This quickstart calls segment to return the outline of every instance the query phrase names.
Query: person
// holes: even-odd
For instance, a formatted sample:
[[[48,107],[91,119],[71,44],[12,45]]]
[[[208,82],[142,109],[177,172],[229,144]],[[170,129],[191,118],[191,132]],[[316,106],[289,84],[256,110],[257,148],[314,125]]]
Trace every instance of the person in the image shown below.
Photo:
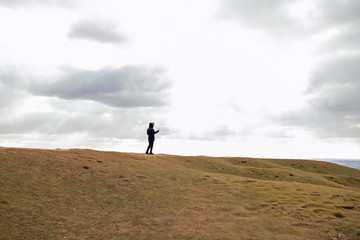
[[[152,154],[151,155],[153,154],[152,149],[153,151],[153,146],[155,139],[155,134],[157,134],[160,130],[155,131],[154,128],[154,122],[150,122],[149,124],[149,128],[147,130],[148,140],[149,144],[146,151],[146,154]],[[150,149],[150,153],[149,152]]]

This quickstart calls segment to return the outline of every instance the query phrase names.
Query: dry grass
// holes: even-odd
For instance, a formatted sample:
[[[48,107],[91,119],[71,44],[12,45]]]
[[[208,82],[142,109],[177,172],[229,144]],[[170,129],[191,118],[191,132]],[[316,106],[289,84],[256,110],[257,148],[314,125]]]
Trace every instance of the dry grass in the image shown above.
[[[360,171],[329,163],[315,161],[237,158],[185,157],[180,156],[158,155],[150,156],[143,154],[95,151],[91,150],[52,150],[0,148],[0,239],[254,239],[360,239]]]

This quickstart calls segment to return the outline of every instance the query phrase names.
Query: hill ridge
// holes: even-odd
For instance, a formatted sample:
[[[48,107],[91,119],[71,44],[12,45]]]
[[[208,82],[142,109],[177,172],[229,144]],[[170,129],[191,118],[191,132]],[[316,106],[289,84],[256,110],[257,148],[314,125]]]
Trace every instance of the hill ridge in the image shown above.
[[[11,148],[0,147],[0,227],[2,239],[198,239],[360,239],[360,171],[331,163],[308,160],[299,160],[228,157],[185,156],[160,154],[151,156],[137,153],[128,153],[87,149],[45,149]]]

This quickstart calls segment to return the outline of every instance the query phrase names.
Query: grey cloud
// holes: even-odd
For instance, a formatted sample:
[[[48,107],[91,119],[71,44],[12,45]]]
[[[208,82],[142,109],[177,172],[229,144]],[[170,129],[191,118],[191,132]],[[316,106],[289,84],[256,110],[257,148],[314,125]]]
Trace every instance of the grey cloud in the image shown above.
[[[360,20],[358,24],[351,25],[347,27],[341,29],[339,34],[338,34],[329,40],[321,46],[319,48],[317,52],[321,54],[324,54],[338,52],[349,52],[349,53],[360,50]]]
[[[58,115],[41,112],[21,114],[17,115],[17,114],[9,110],[6,117],[2,118],[0,121],[0,134],[8,134],[31,133],[35,132],[40,133],[50,133],[49,129],[54,129],[54,125],[59,121]]]
[[[9,86],[0,83],[0,114],[3,118],[4,114],[5,113],[1,112],[2,110],[11,108],[15,107],[23,101],[23,99],[26,94],[22,91],[20,91]]]
[[[36,95],[55,96],[65,99],[74,99],[91,100],[115,107],[146,107],[163,106],[168,103],[168,91],[172,84],[165,75],[164,70],[159,68],[151,68],[135,66],[126,66],[118,69],[104,69],[96,71],[69,69],[65,71],[64,75],[55,81],[49,82],[42,81],[32,85],[29,90]]]
[[[317,18],[319,22],[323,25],[334,25],[351,23],[360,19],[360,14],[359,16],[360,8],[360,2],[357,0],[335,1],[319,0],[319,3],[317,7]]]
[[[0,138],[9,134],[21,136],[28,134],[35,134],[42,139],[46,139],[52,136],[56,136],[59,140],[75,134],[86,135],[90,138],[105,142],[109,139],[139,139],[146,140],[146,130],[149,119],[153,119],[154,115],[158,114],[163,110],[155,109],[139,109],[135,108],[122,109],[107,107],[101,104],[82,101],[61,100],[61,99],[50,98],[46,102],[48,111],[44,111],[40,106],[39,111],[24,112],[20,113],[13,109],[0,110],[3,116],[0,120]],[[84,139],[84,144],[88,140]]]
[[[326,28],[335,27],[338,32],[335,36],[330,39],[321,46],[319,48],[318,52],[323,54],[326,53],[346,52],[351,53],[355,51],[359,51],[360,47],[360,14],[359,16],[360,8],[360,2],[355,0],[343,1],[337,1],[329,3],[328,1],[322,0],[319,5],[319,20],[319,24],[322,28]]]
[[[317,92],[325,93],[331,97],[335,97],[335,95],[348,92],[354,90],[358,90],[360,87],[360,55],[353,55],[340,57],[327,61],[323,63],[318,68],[313,74],[310,85],[308,87],[308,92],[311,93],[319,93]]]
[[[52,6],[50,5],[57,6],[70,6],[75,1],[69,0],[0,0],[0,5],[2,5],[6,7],[15,8],[21,7],[36,6]]]
[[[0,109],[5,109],[10,108],[15,106],[21,102],[25,94],[25,89],[27,84],[25,76],[19,72],[15,66],[11,65],[0,65]]]
[[[94,20],[81,20],[73,24],[70,29],[68,33],[68,37],[72,39],[83,39],[90,40],[103,43],[112,43],[117,44],[126,42],[126,38],[120,32],[116,23],[108,21],[100,21],[98,19]]]
[[[111,109],[101,108],[94,112],[80,111],[62,117],[62,120],[56,129],[56,134],[69,134],[78,132],[79,133],[87,133],[92,136],[98,138],[134,139],[138,139],[144,136],[144,130],[142,131],[137,130],[141,127],[144,129],[146,128],[146,123],[142,121],[145,117],[145,114],[151,115],[146,110],[130,109]]]
[[[311,82],[308,88],[308,95],[310,99],[305,107],[299,111],[291,112],[281,116],[281,120],[285,125],[289,125],[307,128],[317,133],[323,137],[354,138],[360,140],[360,67],[360,55],[336,58],[323,64],[314,74]]]
[[[16,66],[8,64],[0,64],[0,83],[8,86],[14,88],[26,88],[27,84],[27,79],[26,74],[20,71],[19,70]]]
[[[226,18],[231,18],[235,17],[239,19],[244,25],[253,28],[267,31],[284,32],[292,31],[294,26],[300,24],[289,14],[288,7],[290,6],[290,2],[286,0],[274,0],[270,1],[266,0],[244,0],[240,1],[236,0],[222,0],[223,6],[221,11],[221,15]],[[291,3],[297,2],[296,0]]]
[[[14,113],[7,114],[7,116],[0,119],[0,135],[11,134],[36,134],[53,136],[55,135],[61,138],[64,136],[74,134],[86,134],[90,137],[102,139],[110,138],[121,139],[145,139],[146,122],[140,120],[146,119],[140,112],[133,109],[119,112],[115,110],[107,113],[108,116],[105,117],[101,110],[98,114],[86,112],[87,111],[71,112],[63,111],[54,108],[52,112],[34,112],[18,114]],[[138,131],[141,126],[143,131]]]
[[[356,0],[338,1],[317,0],[312,2],[315,7],[302,14],[302,19],[298,19],[291,14],[291,8],[297,8],[296,4],[301,3],[301,0],[287,1],[289,0],[244,0],[240,1],[234,0],[222,0],[222,4],[221,15],[225,18],[237,18],[245,26],[267,32],[278,36],[278,34],[293,36],[305,36],[326,30],[333,27],[346,26],[350,23],[360,20],[360,2]]]
[[[338,1],[317,0],[312,2],[315,6],[302,16],[306,21],[294,18],[288,10],[302,1],[277,0],[273,1],[261,0],[222,0],[223,6],[223,16],[230,18],[234,17],[240,20],[243,26],[265,32],[280,39],[286,36],[299,40],[298,36],[305,37],[330,30],[337,29],[337,34],[323,42],[319,49],[318,53],[326,54],[327,59],[314,70],[306,95],[309,99],[303,109],[280,115],[282,125],[305,128],[324,137],[354,138],[360,140],[360,47],[360,33],[359,29],[360,23],[360,2],[356,0]]]
[[[116,69],[104,69],[97,71],[90,71],[65,68],[59,71],[63,73],[58,79],[50,76],[46,79],[37,76],[34,72],[28,73],[14,66],[0,66],[0,129],[0,140],[8,139],[15,136],[19,139],[28,143],[45,142],[49,139],[55,139],[59,144],[72,136],[80,136],[78,143],[86,147],[93,142],[104,145],[124,139],[141,140],[146,142],[146,129],[150,120],[158,120],[165,124],[165,120],[161,120],[161,116],[167,108],[154,106],[165,106],[168,102],[168,93],[171,83],[162,69],[136,66],[128,66]],[[30,106],[31,102],[37,105]],[[32,110],[28,109],[29,105]]]

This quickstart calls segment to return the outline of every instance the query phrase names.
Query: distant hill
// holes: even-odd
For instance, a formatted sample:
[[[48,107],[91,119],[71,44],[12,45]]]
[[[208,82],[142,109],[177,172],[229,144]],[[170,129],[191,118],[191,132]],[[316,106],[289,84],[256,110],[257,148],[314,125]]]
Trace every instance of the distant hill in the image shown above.
[[[305,160],[264,159],[232,157],[224,158],[199,156],[191,157],[168,155],[150,155],[130,153],[95,151],[86,149],[54,150],[8,148],[0,148],[0,239],[247,239],[258,240],[274,239],[278,240],[299,239],[360,239],[360,171],[328,162]]]

